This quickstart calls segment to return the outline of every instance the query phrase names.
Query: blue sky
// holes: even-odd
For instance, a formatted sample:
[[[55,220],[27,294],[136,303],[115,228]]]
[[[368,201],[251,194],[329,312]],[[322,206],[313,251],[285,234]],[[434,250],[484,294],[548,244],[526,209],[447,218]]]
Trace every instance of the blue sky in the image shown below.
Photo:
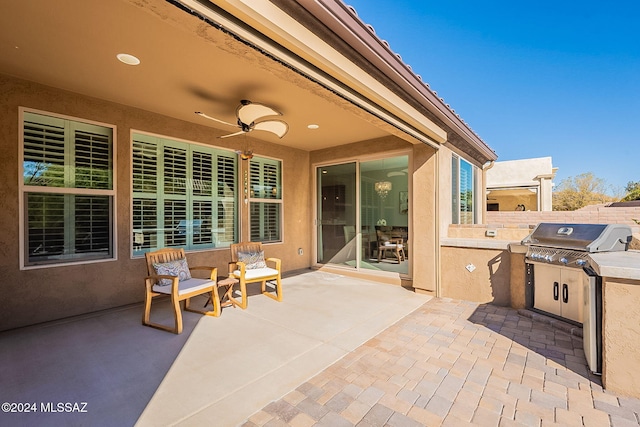
[[[585,0],[581,2],[540,0],[535,2],[458,0],[445,1],[417,0],[345,0],[364,22],[374,27],[377,35],[438,93],[499,156],[498,161],[551,156],[558,171],[555,182],[587,172],[605,180],[611,194],[624,195],[624,188],[629,181],[640,181],[640,2],[635,0],[600,2]]]

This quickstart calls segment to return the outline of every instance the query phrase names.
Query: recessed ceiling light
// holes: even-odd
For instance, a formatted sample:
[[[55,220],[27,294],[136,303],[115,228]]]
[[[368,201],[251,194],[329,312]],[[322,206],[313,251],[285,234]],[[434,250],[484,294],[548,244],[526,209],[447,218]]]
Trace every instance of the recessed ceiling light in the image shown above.
[[[136,57],[132,55],[123,53],[119,53],[121,54],[116,55],[118,60],[128,65],[136,65],[140,64],[141,61]]]
[[[315,124],[310,124],[306,127],[308,127],[308,129],[310,129],[314,130],[319,128],[319,125]]]

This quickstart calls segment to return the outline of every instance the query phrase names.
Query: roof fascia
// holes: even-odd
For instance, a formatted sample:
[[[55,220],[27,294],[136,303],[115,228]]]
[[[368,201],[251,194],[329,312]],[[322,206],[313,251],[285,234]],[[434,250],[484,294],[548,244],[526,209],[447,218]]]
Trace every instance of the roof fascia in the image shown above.
[[[363,70],[320,38],[272,3],[265,0],[230,0],[226,1],[186,0],[174,0],[178,3],[219,26],[244,41],[277,59],[343,97],[401,130],[414,138],[435,148],[447,141],[447,132],[440,127]]]

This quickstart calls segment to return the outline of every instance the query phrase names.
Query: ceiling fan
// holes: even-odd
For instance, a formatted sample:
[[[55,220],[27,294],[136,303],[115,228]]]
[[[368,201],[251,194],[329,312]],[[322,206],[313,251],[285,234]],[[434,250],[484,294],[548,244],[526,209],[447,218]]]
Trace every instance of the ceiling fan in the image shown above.
[[[288,129],[287,123],[281,120],[275,120],[273,119],[258,121],[266,117],[273,116],[280,116],[283,114],[263,104],[252,102],[248,100],[241,100],[239,105],[236,110],[237,123],[233,124],[210,116],[202,112],[195,112],[200,116],[223,124],[241,129],[240,131],[225,135],[219,137],[224,138],[245,134],[256,130],[267,131],[277,135],[280,139],[287,133]]]

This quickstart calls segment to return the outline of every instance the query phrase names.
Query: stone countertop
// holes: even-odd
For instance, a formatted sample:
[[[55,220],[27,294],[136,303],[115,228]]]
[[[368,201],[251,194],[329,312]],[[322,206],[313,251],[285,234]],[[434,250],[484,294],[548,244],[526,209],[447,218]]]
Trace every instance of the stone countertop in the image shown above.
[[[439,241],[441,246],[450,247],[470,248],[481,249],[490,249],[507,250],[511,241],[505,240],[482,239],[464,238],[443,238]]]
[[[640,250],[594,253],[589,255],[591,262],[590,264],[599,276],[624,279],[636,280],[640,280]],[[481,239],[445,238],[440,241],[441,246],[445,246],[467,248],[508,250],[512,253],[526,254],[527,250],[527,246],[517,242],[501,240]]]
[[[612,252],[594,253],[590,255],[591,265],[596,273],[601,276],[615,278],[636,280],[640,280],[640,251],[636,250],[631,250],[622,252]]]

